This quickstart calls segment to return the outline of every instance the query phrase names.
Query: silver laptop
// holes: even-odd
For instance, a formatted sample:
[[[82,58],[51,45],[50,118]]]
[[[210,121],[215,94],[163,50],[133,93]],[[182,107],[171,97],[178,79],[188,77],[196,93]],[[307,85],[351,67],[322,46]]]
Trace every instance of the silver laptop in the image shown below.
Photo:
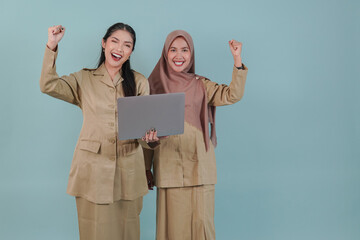
[[[117,102],[118,104],[118,136],[119,140],[136,139],[140,138],[145,135],[146,131],[155,128],[160,136],[176,135],[184,133],[184,121],[185,99],[185,93],[170,93],[168,94],[162,94],[143,96],[139,96],[118,98]]]

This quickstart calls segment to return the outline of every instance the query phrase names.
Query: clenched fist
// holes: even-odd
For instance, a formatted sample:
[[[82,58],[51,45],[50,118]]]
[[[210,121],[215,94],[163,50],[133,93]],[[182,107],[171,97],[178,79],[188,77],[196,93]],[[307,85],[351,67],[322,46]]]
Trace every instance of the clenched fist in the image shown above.
[[[48,48],[54,51],[56,48],[58,44],[64,35],[65,31],[65,28],[61,25],[55,25],[57,26],[53,26],[49,28],[48,29],[48,42],[47,44]]]
[[[234,65],[237,67],[241,67],[242,65],[241,57],[242,43],[235,40],[231,40],[230,42],[229,40],[229,46],[232,54],[234,58]]]

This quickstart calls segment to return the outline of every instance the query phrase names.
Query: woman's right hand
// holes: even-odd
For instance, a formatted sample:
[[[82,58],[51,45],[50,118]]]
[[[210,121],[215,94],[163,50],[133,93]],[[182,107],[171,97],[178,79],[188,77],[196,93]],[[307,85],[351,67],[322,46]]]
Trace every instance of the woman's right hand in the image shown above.
[[[53,26],[49,28],[48,29],[48,40],[47,44],[48,48],[54,51],[56,48],[58,44],[64,35],[65,31],[65,28],[61,25],[55,25],[57,26]]]
[[[241,55],[242,47],[242,43],[235,40],[231,40],[230,42],[229,40],[229,46],[234,59],[234,63],[235,67],[241,67],[242,65]]]

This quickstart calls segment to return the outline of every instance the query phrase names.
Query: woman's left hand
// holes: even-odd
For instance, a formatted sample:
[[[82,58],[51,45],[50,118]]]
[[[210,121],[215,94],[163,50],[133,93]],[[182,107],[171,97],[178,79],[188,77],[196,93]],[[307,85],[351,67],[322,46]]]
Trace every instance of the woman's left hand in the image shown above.
[[[242,65],[241,55],[242,47],[242,43],[235,40],[231,40],[230,42],[229,40],[229,46],[234,59],[234,65],[237,67],[241,67]]]

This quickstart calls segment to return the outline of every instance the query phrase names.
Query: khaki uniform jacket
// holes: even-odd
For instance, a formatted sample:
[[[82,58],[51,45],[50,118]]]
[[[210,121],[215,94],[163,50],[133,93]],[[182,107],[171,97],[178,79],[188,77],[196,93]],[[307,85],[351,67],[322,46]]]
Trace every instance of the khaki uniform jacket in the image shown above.
[[[117,137],[118,130],[117,117],[117,98],[124,96],[120,73],[112,81],[103,63],[98,69],[85,69],[67,76],[58,77],[55,62],[58,53],[46,48],[40,81],[40,87],[42,92],[54,97],[79,106],[83,114],[83,123],[79,138],[76,146],[70,171],[67,191],[69,195],[82,197],[94,203],[111,203],[121,199],[132,200],[144,195],[148,192],[142,148],[136,140],[119,141]],[[149,95],[149,86],[146,78],[135,71],[136,95]]]
[[[171,136],[161,140],[161,144],[153,150],[145,149],[144,153],[147,170],[151,169],[153,163],[154,179],[155,185],[162,188],[171,187],[177,187],[194,186],[206,184],[215,184],[217,180],[216,173],[216,164],[214,148],[210,140],[210,148],[206,152],[205,144],[202,131],[186,122],[184,124],[184,134]],[[207,79],[202,79],[207,92],[208,104],[212,106],[218,106],[229,105],[237,102],[243,97],[247,73],[248,69],[240,70],[234,67],[232,75],[232,81],[229,86],[223,84],[220,85]]]

